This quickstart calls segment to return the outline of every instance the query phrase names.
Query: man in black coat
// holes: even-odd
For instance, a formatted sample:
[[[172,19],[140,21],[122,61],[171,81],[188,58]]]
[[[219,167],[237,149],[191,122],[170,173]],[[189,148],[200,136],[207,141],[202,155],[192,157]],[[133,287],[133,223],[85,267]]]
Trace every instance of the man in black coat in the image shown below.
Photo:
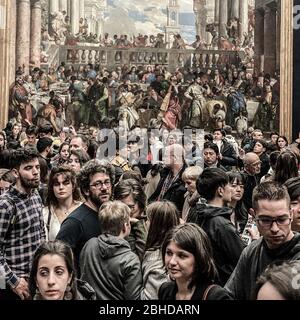
[[[199,224],[207,234],[212,244],[215,262],[219,275],[220,284],[224,285],[230,276],[234,269],[245,246],[233,224],[230,219],[233,210],[226,205],[231,201],[231,195],[232,191],[227,174],[221,168],[206,168],[203,172],[199,179],[197,181],[197,191],[203,199],[202,203],[198,203],[196,207],[190,211],[186,222]]]
[[[300,233],[293,233],[291,228],[292,212],[290,209],[290,198],[286,188],[272,181],[268,181],[260,184],[253,192],[253,208],[250,213],[254,216],[259,231],[262,237],[249,245],[243,252],[234,271],[226,284],[225,289],[227,289],[234,299],[241,300],[245,300],[256,299],[256,280],[269,265],[279,262],[294,260],[300,260]]]

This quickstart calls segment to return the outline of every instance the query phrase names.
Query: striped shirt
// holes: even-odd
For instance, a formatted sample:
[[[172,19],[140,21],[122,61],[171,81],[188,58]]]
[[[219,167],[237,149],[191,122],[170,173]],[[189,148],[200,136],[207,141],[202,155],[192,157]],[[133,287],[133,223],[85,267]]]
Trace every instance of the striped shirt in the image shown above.
[[[5,278],[7,286],[14,288],[18,285],[18,278],[28,278],[31,266],[33,255],[36,250],[46,238],[42,210],[42,201],[37,191],[33,191],[30,195],[22,193],[15,188],[11,188],[8,192],[0,196],[0,268],[5,271]],[[9,227],[11,223],[13,214],[15,217],[15,222]]]

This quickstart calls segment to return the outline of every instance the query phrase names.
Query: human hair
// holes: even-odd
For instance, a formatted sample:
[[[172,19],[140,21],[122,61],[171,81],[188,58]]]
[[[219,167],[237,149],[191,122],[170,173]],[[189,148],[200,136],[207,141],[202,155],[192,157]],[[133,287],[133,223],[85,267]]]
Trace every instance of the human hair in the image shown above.
[[[47,206],[53,205],[57,206],[58,204],[57,198],[56,198],[53,190],[54,184],[57,180],[59,175],[61,175],[67,180],[65,181],[70,181],[72,185],[73,193],[72,191],[73,200],[77,201],[81,201],[81,196],[80,191],[77,184],[76,175],[75,171],[69,166],[60,166],[52,168],[52,169],[49,176],[48,186],[47,190],[46,201],[45,201]]]
[[[32,161],[36,159],[38,159],[38,155],[37,151],[33,148],[27,147],[29,148],[20,148],[16,150],[14,150],[9,154],[11,155],[10,160],[10,168],[13,169],[19,169],[22,164],[25,164]]]
[[[67,145],[68,147],[69,145],[69,143],[67,142],[63,142],[59,147],[58,153],[60,154],[61,150],[62,152],[63,147]]]
[[[294,177],[298,177],[298,161],[296,156],[293,152],[289,151],[285,150],[287,151],[282,152],[278,157],[276,164],[274,176],[274,181],[275,181],[282,184],[286,182],[289,179]]]
[[[194,271],[191,282],[189,284],[189,289],[196,285],[200,283],[209,284],[213,282],[217,279],[218,275],[216,267],[213,258],[213,252],[210,240],[204,230],[195,224],[187,223],[186,224],[177,226],[170,230],[167,234],[164,240],[162,247],[162,254],[163,262],[165,257],[167,248],[169,244],[173,241],[177,246],[186,251],[194,255],[195,260],[195,264]]]
[[[121,175],[120,180],[120,181],[124,180],[133,179],[135,180],[143,186],[144,185],[144,181],[140,172],[135,171],[130,169],[131,170],[126,171]]]
[[[271,151],[269,158],[270,166],[273,168],[275,168],[277,161],[278,158],[280,154],[280,151],[273,151],[272,153]]]
[[[258,143],[259,143],[267,150],[268,145],[266,141],[267,140],[261,139],[260,140],[256,140],[254,144],[254,146]]]
[[[37,130],[38,130],[36,126],[34,125],[29,125],[31,126],[27,127],[25,133],[26,131],[26,135],[37,135]]]
[[[86,198],[86,193],[89,191],[90,187],[90,180],[94,175],[98,173],[102,173],[108,175],[110,179],[111,185],[113,185],[115,180],[115,171],[113,165],[107,162],[105,163],[95,159],[88,161],[80,171],[77,178],[80,183],[80,187],[82,195]]]
[[[229,178],[224,170],[223,170],[219,168],[206,168],[198,179],[196,185],[197,190],[200,196],[207,200],[207,201],[211,201],[215,198],[216,194],[217,191],[219,187],[225,187],[229,182]]]
[[[225,173],[227,174],[227,175],[229,179],[229,183],[231,183],[231,184],[235,182],[236,180],[237,182],[237,184],[242,185],[246,184],[245,183],[245,178],[240,172],[234,171],[230,171]]]
[[[71,141],[76,138],[80,138],[83,144],[88,148],[89,146],[89,138],[84,135],[80,134],[73,136],[71,140]]]
[[[66,263],[67,269],[71,277],[70,288],[71,288],[70,292],[71,292],[74,301],[77,297],[77,288],[75,278],[76,280],[76,272],[74,264],[74,258],[73,253],[71,247],[67,244],[58,240],[54,240],[56,241],[51,241],[42,243],[35,252],[33,257],[29,279],[29,292],[31,297],[34,298],[35,295],[38,288],[36,282],[37,275],[38,271],[38,265],[41,258],[46,255],[57,255],[64,259],[65,263]]]
[[[300,195],[300,177],[295,177],[288,180],[284,183],[284,186],[287,188],[291,201],[293,201],[297,200]]]
[[[182,179],[184,182],[189,179],[192,180],[196,181],[199,177],[202,174],[203,170],[200,166],[192,166],[190,167],[186,168],[182,175]]]
[[[4,143],[3,147],[0,147],[0,150],[2,150],[6,149],[7,145],[7,137],[5,131],[0,131],[0,135],[3,137]]]
[[[286,137],[284,136],[278,136],[278,137],[276,141],[276,145],[279,149],[278,142],[278,140],[281,139],[282,139],[286,142],[286,146],[290,145],[289,144],[289,143]]]
[[[219,153],[219,149],[217,145],[215,143],[211,142],[206,142],[205,144],[204,142],[203,153],[205,149],[211,149],[215,152],[218,157]]]
[[[213,130],[213,134],[214,133],[218,131],[222,134],[223,138],[226,137],[226,133],[225,130],[220,128],[217,128]]]
[[[206,134],[205,134],[204,138],[205,142],[207,140],[209,142],[213,142],[214,138],[212,134],[210,133]]]
[[[275,263],[268,266],[265,271],[261,274],[256,283],[255,298],[257,298],[259,292],[263,285],[267,283],[271,284],[280,294],[285,300],[300,300],[300,291],[298,285],[294,286],[294,278],[295,280],[300,271],[300,261],[295,260],[293,261],[286,261],[279,263],[281,264]]]
[[[45,124],[38,127],[38,131],[39,135],[41,133],[47,134],[46,135],[50,133],[52,135],[54,130],[53,129],[52,125],[50,124]]]
[[[72,149],[71,151],[70,149],[69,157],[69,159],[71,155],[75,155],[78,159],[81,167],[90,160],[90,158],[86,151],[79,149],[76,150]]]
[[[45,148],[51,147],[53,143],[53,140],[51,138],[47,137],[42,137],[44,138],[40,138],[37,143],[36,147],[39,153],[41,153],[47,149]]]
[[[180,221],[179,217],[179,213],[176,206],[172,202],[165,200],[161,201],[152,203],[148,206],[146,211],[147,217],[150,223],[147,238],[145,247],[145,251],[150,250],[155,250],[161,247],[162,244],[167,231],[176,226],[179,225]]]
[[[120,201],[108,201],[103,204],[100,208],[98,216],[102,231],[103,234],[107,234],[115,236],[119,236],[123,228],[125,223],[130,223],[130,214],[131,210],[127,205]]]
[[[274,181],[266,181],[261,183],[256,187],[254,189],[252,199],[252,205],[253,209],[257,211],[259,207],[258,201],[263,200],[275,201],[286,200],[287,202],[288,208],[290,204],[290,199],[287,188]]]
[[[142,212],[145,210],[147,199],[146,195],[144,191],[141,183],[134,179],[125,179],[127,180],[122,180],[115,186],[114,193],[114,199],[117,200],[121,200],[131,195],[133,199],[133,201],[137,203],[140,210]]]

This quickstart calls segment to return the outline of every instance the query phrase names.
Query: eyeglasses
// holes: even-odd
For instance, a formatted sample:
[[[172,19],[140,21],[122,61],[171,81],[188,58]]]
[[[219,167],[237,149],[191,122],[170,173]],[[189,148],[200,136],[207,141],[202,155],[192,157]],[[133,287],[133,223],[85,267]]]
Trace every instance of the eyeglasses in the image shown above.
[[[105,185],[105,187],[109,187],[111,186],[111,182],[108,180],[107,180],[103,182],[102,181],[98,181],[93,184],[90,184],[90,187],[95,187],[93,188],[99,189],[103,188]]]
[[[284,217],[279,217],[275,218],[267,217],[256,218],[255,220],[261,228],[270,229],[275,221],[278,226],[288,226],[291,222],[292,219],[286,216],[282,216]]]

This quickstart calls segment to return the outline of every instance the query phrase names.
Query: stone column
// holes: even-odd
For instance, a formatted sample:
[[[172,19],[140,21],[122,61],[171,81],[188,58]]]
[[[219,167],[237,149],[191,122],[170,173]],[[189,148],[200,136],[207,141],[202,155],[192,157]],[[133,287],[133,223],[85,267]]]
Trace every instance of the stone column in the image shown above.
[[[79,17],[81,18],[85,18],[85,0],[79,0]]]
[[[79,13],[79,0],[72,0],[71,3],[71,16],[70,14],[71,22],[71,32],[74,36],[75,35],[79,32],[79,18],[80,20]]]
[[[0,129],[4,129],[8,119],[9,97],[9,85],[10,61],[10,50],[9,46],[10,42],[10,8],[11,0],[0,0],[0,58],[0,119]]]
[[[30,9],[30,0],[19,0],[17,4],[17,38],[16,43],[17,41],[16,60],[16,68],[25,66],[25,73],[28,73],[29,69],[30,45],[30,25],[31,17],[30,19],[31,14]]]
[[[227,37],[228,36],[226,27],[228,22],[228,0],[220,0],[219,5],[219,35],[223,37]]]
[[[240,0],[232,0],[231,3],[230,18],[239,18],[239,12]],[[248,1],[246,0],[241,0],[247,5],[248,5]]]
[[[17,13],[17,7],[16,0],[9,0],[10,2],[10,15],[9,19],[10,27],[10,70],[9,83],[10,85],[14,83],[15,82],[16,64],[16,35],[17,23],[16,19]]]
[[[244,35],[245,33],[248,34],[249,28],[249,16],[248,1],[244,0],[239,0],[239,17],[240,21],[239,30],[239,34],[241,41],[242,44],[244,40]]]
[[[255,36],[254,34],[255,42],[255,68],[258,72],[262,72],[264,68],[263,64],[264,48],[264,31],[263,33],[264,27],[264,10],[262,9],[256,9],[255,12]]]
[[[41,44],[41,31],[42,17],[41,2],[38,0],[32,3],[31,14],[31,31],[30,36],[31,34],[30,41],[30,64],[31,62],[34,67],[40,67]]]
[[[280,63],[281,57],[280,59],[281,45],[281,2],[279,1],[278,3],[277,18],[276,17],[277,22],[277,26],[276,31],[277,29],[276,36],[276,47],[277,45],[276,52],[276,70],[280,70]]]
[[[62,11],[60,12],[64,11],[68,12],[68,0],[59,0],[59,11]]]
[[[266,7],[265,12],[264,34],[266,35],[264,38],[264,56],[265,54],[264,63],[264,69],[265,73],[269,73],[272,75],[274,74],[276,67],[276,31],[277,33],[276,26],[276,9],[268,7]]]
[[[60,11],[60,0],[49,0],[49,13],[55,13]]]
[[[220,10],[219,8],[220,0],[215,0],[215,16],[214,20],[217,24],[219,21],[219,16]]]

